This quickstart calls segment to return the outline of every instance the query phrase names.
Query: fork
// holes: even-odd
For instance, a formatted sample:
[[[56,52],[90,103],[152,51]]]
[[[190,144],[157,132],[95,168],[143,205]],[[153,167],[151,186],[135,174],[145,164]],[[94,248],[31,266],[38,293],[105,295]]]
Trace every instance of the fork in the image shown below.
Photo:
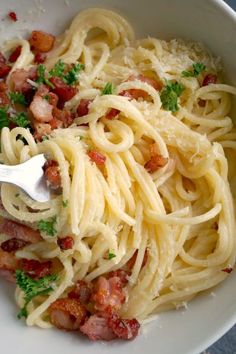
[[[35,156],[23,163],[13,166],[4,165],[0,165],[0,182],[9,183],[19,187],[20,188],[33,199],[39,202],[46,202],[50,200],[50,193],[44,177],[43,166],[46,161],[44,154],[40,154]]]

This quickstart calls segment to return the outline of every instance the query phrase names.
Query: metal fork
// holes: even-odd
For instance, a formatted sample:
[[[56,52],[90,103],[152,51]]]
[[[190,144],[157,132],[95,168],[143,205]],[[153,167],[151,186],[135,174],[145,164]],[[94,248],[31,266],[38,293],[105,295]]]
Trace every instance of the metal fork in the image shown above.
[[[0,165],[0,182],[10,183],[19,187],[25,192],[33,199],[39,202],[46,202],[50,200],[50,193],[44,177],[43,168],[44,163],[45,164],[46,160],[43,154],[35,156],[24,163],[13,166],[4,165]]]

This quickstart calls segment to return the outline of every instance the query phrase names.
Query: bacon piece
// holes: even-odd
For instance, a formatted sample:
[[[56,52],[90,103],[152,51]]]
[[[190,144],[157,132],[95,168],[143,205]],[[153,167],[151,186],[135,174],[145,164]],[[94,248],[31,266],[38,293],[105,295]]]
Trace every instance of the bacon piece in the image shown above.
[[[58,103],[58,97],[55,93],[51,92],[50,91],[48,95],[49,97],[49,103],[54,107],[56,107]]]
[[[138,80],[146,83],[153,87],[155,89],[159,91],[162,89],[162,85],[156,80],[152,78],[147,77],[141,74],[136,76],[135,75],[131,75],[128,79],[127,81],[131,81]],[[120,96],[127,97],[130,99],[138,99],[140,98],[147,99],[148,95],[148,93],[143,90],[137,89],[128,89],[130,90],[125,90],[119,93]],[[120,110],[113,108],[106,113],[106,118],[110,120],[115,119],[120,112]]]
[[[74,241],[73,237],[69,236],[66,236],[66,237],[58,239],[57,244],[58,242],[59,247],[63,250],[67,250],[72,249],[74,245]]]
[[[161,83],[156,80],[157,79],[150,78],[144,75],[141,74],[136,76],[135,75],[131,75],[128,79],[127,81],[131,81],[138,80],[142,82],[146,83],[153,87],[155,90],[159,91],[163,88],[162,87]]]
[[[94,290],[94,292],[91,298],[94,302],[95,304],[94,306],[95,310],[102,311],[116,311],[120,309],[125,300],[125,296],[122,290],[122,283],[119,277],[112,277],[108,279],[102,276],[100,276],[96,282]]]
[[[42,141],[43,137],[51,134],[52,129],[50,125],[50,124],[44,123],[34,122],[34,131],[35,129],[34,135],[34,139],[37,141]],[[49,122],[51,123],[53,121]]]
[[[81,117],[87,115],[89,112],[89,106],[93,100],[89,99],[81,99],[79,104],[77,108],[77,113],[78,117]]]
[[[1,249],[6,252],[14,252],[20,249],[25,247],[25,246],[29,243],[25,241],[20,239],[13,238],[8,240],[7,240],[2,243],[1,244]]]
[[[16,13],[12,11],[8,13],[8,17],[13,21],[16,22],[18,20],[17,17]]]
[[[50,121],[49,125],[50,123],[51,130],[54,130],[59,128],[63,128],[63,122],[55,118],[54,118]]]
[[[34,63],[39,64],[40,64],[44,63],[47,57],[45,53],[38,52],[35,54]]]
[[[51,90],[59,97],[59,99],[62,106],[63,106],[65,102],[66,102],[73,98],[77,92],[77,90],[76,88],[66,84],[67,83],[64,83],[62,79],[58,77],[52,77],[50,80],[50,82],[54,85],[54,89]]]
[[[53,116],[54,118],[62,123],[61,125],[65,128],[66,128],[72,124],[73,122],[73,120],[71,112],[67,110],[63,110],[59,109],[56,107],[54,107],[53,110]]]
[[[0,66],[2,64],[6,64],[6,59],[4,55],[0,52]]]
[[[15,271],[18,267],[18,261],[14,255],[10,253],[6,252],[1,249],[0,250],[0,269],[12,271]]]
[[[116,335],[118,338],[126,340],[130,340],[135,338],[138,334],[138,333],[140,326],[139,322],[135,319],[123,319],[119,318],[117,314],[112,314],[108,319],[108,325]]]
[[[129,260],[126,264],[126,268],[129,270],[132,270],[136,261],[138,253],[138,250],[136,250],[132,257]],[[146,249],[145,251],[143,261],[141,267],[142,268],[146,265],[148,257],[148,253]]]
[[[129,98],[129,100],[133,99],[133,97],[129,91],[130,90],[123,90],[125,91],[121,91],[119,94],[119,96],[125,97]]]
[[[39,86],[35,95],[38,96],[43,97],[41,98],[45,98],[45,96],[48,96],[48,99],[50,99],[49,93],[49,89],[46,85],[42,84],[39,85],[41,86]]]
[[[162,85],[156,80],[152,78],[150,78],[141,74],[136,76],[135,75],[131,75],[128,79],[127,81],[131,81],[138,80],[142,82],[146,83],[153,87],[155,90],[159,91],[162,89]],[[139,89],[129,89],[131,90],[127,90],[123,91],[123,95],[124,97],[124,93],[128,93],[129,97],[134,98],[132,99],[137,99],[141,98],[145,99],[148,97],[148,93],[146,91]]]
[[[22,240],[28,243],[36,243],[42,240],[41,236],[38,230],[33,230],[32,228],[7,219],[4,219],[0,224],[0,233],[2,233],[12,238],[16,238],[17,239]]]
[[[42,123],[46,123],[51,121],[53,119],[52,110],[53,112],[53,107],[47,100],[36,94],[34,97],[32,102],[31,103],[29,108],[31,112],[36,120]]]
[[[213,74],[207,74],[204,78],[202,84],[202,86],[206,86],[212,84],[216,84],[217,80],[217,75]]]
[[[52,115],[53,117],[47,125],[40,125],[39,128],[36,124],[35,131],[36,129],[35,135],[35,139],[39,141],[41,141],[43,136],[50,134],[52,130],[59,128],[65,128],[69,126],[72,122],[73,120],[70,112],[66,110],[61,110],[56,107],[58,102],[58,97],[55,93],[49,92],[49,90],[44,84],[43,87],[43,92],[40,85],[40,93],[38,89],[37,95],[39,95],[44,99],[48,101],[48,102],[52,107]],[[43,131],[41,134],[41,130]]]
[[[9,127],[10,131],[11,130],[15,128],[16,126],[17,128],[17,125],[11,121],[10,120]]]
[[[86,283],[86,282],[82,280],[78,280],[73,290],[68,293],[68,297],[70,298],[74,298],[79,299],[81,303],[86,304],[90,301],[90,299],[92,292],[93,287],[92,283]]]
[[[2,53],[0,51],[0,79],[4,78],[9,72],[11,70],[11,66],[7,65],[6,63],[6,59]]]
[[[6,64],[0,64],[0,79],[5,78],[7,76],[11,69],[11,66],[10,66]]]
[[[111,109],[110,109],[106,115],[106,118],[110,120],[115,119],[120,112],[120,110],[113,108]],[[130,90],[126,90],[121,92],[120,91],[119,96],[128,97],[129,99],[133,99],[133,97],[131,93],[130,94]]]
[[[33,100],[30,105],[29,109],[35,119],[42,123],[46,123],[50,122],[53,118],[52,112],[53,110],[53,105],[51,105],[49,101],[51,97],[49,93],[49,88],[45,85],[40,85],[35,95],[34,96]]]
[[[10,102],[9,98],[7,94],[8,87],[4,82],[0,82],[0,107],[3,107],[9,104]]]
[[[15,63],[19,56],[20,56],[21,52],[22,46],[17,46],[14,51],[10,54],[9,59],[8,59],[10,63]]]
[[[50,317],[52,324],[56,327],[60,329],[71,330],[78,330],[84,322],[86,318],[87,313],[86,308],[82,305],[78,299],[63,298],[57,300],[50,305],[49,309]]]
[[[130,272],[126,270],[122,269],[117,269],[119,270],[112,271],[108,273],[108,278],[117,277],[119,278],[121,283],[122,287],[126,285],[128,282],[128,277],[130,274]]]
[[[81,332],[89,337],[89,339],[94,341],[97,340],[102,340],[109,341],[114,339],[117,338],[117,337],[112,330],[108,325],[108,319],[103,317],[100,315],[95,314],[95,315],[90,316],[86,322],[81,326],[80,325],[80,330]]]
[[[50,122],[51,130],[57,129],[59,128],[63,128],[63,122],[55,118],[53,118]]]
[[[44,53],[49,52],[52,48],[54,44],[55,38],[56,37],[52,35],[42,31],[32,31],[31,36],[29,39],[29,42],[32,49],[38,51],[36,52],[40,52]]]
[[[27,79],[34,80],[36,80],[37,76],[36,68],[33,67],[27,71],[24,69],[16,69],[11,75],[11,79],[14,87],[14,91],[20,92],[24,94],[29,94],[27,95],[34,93],[34,89],[31,84],[27,82]]]
[[[14,255],[10,253],[3,251],[0,247],[0,276],[4,278],[8,281],[14,283],[15,283],[15,271],[18,267],[18,261]]]
[[[96,163],[96,165],[101,166],[103,166],[104,165],[106,160],[106,156],[105,156],[101,153],[97,151],[93,150],[90,150],[88,153],[89,158],[90,156],[91,161]]]
[[[61,187],[61,181],[60,170],[57,161],[53,160],[49,160],[43,165],[44,174],[48,182],[50,187],[53,189],[57,189]]]
[[[106,118],[110,120],[112,120],[116,118],[120,112],[120,110],[113,108],[111,109],[110,109],[106,115]]]
[[[41,262],[34,260],[22,259],[20,262],[22,270],[30,276],[30,277],[38,279],[42,278],[51,274],[52,263],[51,261]]]
[[[162,155],[157,154],[153,156],[152,156],[150,160],[145,163],[144,167],[148,172],[152,173],[156,171],[160,168],[164,167],[168,162],[168,158],[163,157]]]
[[[222,271],[227,273],[230,274],[233,270],[233,268],[232,267],[229,267],[222,269]]]

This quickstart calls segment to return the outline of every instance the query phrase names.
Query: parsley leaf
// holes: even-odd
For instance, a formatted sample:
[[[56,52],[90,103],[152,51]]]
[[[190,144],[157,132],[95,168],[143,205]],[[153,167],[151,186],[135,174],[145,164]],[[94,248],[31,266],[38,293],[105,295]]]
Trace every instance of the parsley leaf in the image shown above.
[[[177,82],[167,82],[167,84],[165,88],[161,91],[161,95],[160,96],[162,104],[164,109],[167,110],[174,112],[175,112],[179,109],[178,104],[178,98],[182,93],[184,89],[184,86],[181,84]]]
[[[84,65],[80,63],[76,64],[65,74],[65,63],[61,60],[60,59],[50,71],[49,70],[48,76],[49,78],[54,77],[58,77],[62,79],[66,84],[71,85],[76,83],[77,82],[80,71],[84,69]],[[40,64],[37,68],[38,79],[35,81],[39,84],[43,84],[44,83],[49,86],[53,88],[54,88],[54,85],[45,77],[46,73],[46,68],[44,65]]]
[[[1,107],[0,110],[0,129],[2,129],[4,127],[9,127],[10,122],[9,119],[7,112],[7,108],[5,108]]]
[[[68,206],[69,201],[68,200],[64,201],[63,199],[62,204],[63,208],[69,207]]]
[[[26,128],[30,126],[30,122],[26,114],[27,113],[21,112],[19,113],[14,116],[10,118],[14,123],[20,127]]]
[[[101,96],[102,95],[112,94],[114,90],[113,84],[110,82],[108,82],[105,86],[101,92]]]
[[[78,63],[73,66],[70,71],[68,71],[66,75],[65,75],[63,79],[66,84],[70,85],[74,84],[78,81],[78,77],[80,73],[80,71],[84,69],[84,65],[80,63]]]
[[[55,236],[56,232],[57,232],[55,228],[56,218],[57,217],[53,217],[53,218],[47,220],[41,220],[39,221],[37,226],[40,231],[45,233],[49,236]]]
[[[109,251],[108,259],[111,260],[116,257],[116,255],[110,252]]]
[[[25,294],[24,298],[25,302],[24,306],[20,311],[18,314],[18,318],[27,317],[28,315],[27,310],[27,306],[32,299],[37,296],[42,295],[46,295],[51,291],[53,290],[53,284],[57,279],[57,275],[52,275],[46,276],[40,279],[36,280],[30,277],[21,270],[16,270],[16,280],[17,284],[19,287]]]
[[[62,78],[64,76],[65,64],[61,59],[55,64],[55,66],[49,71],[49,75],[53,77],[56,76]]]
[[[15,104],[17,103],[22,105],[26,106],[27,102],[26,104],[25,96],[21,93],[17,92],[9,92],[9,97],[12,103]]]
[[[183,77],[197,77],[200,73],[206,69],[206,66],[202,63],[194,63],[192,66],[193,70],[191,71],[183,71],[182,74]]]
[[[9,118],[9,116],[7,112],[7,108],[0,108],[0,129],[2,129],[4,127],[9,127],[11,121],[17,125],[17,126],[25,128],[30,126],[30,122],[25,112],[21,112],[16,114],[17,115],[11,116]]]
[[[41,64],[39,64],[37,68],[37,73],[38,77],[36,81],[35,82],[39,84],[45,84],[52,88],[54,88],[54,85],[45,77],[46,73],[46,69],[45,65]]]
[[[18,319],[20,319],[24,317],[25,318],[29,317],[28,316],[27,307],[28,303],[25,303],[24,307],[21,309],[20,310],[17,315]]]
[[[43,64],[39,64],[41,65],[38,65],[37,69],[37,73],[38,77],[36,81],[39,84],[43,84],[45,79],[45,76],[46,68]]]

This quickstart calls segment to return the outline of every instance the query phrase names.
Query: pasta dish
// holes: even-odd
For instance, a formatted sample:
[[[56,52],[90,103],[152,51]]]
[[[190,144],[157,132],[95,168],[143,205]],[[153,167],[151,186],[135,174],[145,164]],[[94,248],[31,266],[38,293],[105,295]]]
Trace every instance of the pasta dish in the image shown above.
[[[78,13],[65,33],[56,38],[51,34],[38,30],[32,32],[29,39],[15,39],[2,43],[0,57],[0,114],[1,144],[0,163],[8,165],[17,165],[40,153],[44,153],[47,161],[43,169],[51,194],[50,202],[41,203],[34,201],[19,188],[7,183],[1,184],[0,225],[0,274],[16,284],[16,301],[19,307],[18,318],[25,319],[27,326],[52,327],[80,332],[92,340],[133,339],[138,335],[140,325],[162,311],[183,306],[198,294],[213,288],[229,276],[234,267],[236,251],[234,200],[236,133],[231,116],[231,96],[236,94],[236,88],[224,83],[220,59],[212,56],[202,44],[178,39],[167,41],[150,37],[137,40],[130,24],[118,14],[105,9],[89,9]]]

